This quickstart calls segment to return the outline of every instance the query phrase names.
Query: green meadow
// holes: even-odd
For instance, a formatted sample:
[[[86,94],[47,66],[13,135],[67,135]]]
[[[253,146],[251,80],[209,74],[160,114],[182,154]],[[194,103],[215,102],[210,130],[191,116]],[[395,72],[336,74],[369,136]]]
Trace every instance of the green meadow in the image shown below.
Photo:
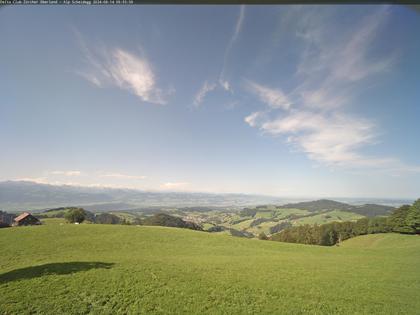
[[[300,218],[294,221],[294,225],[301,225],[308,224],[312,225],[317,224],[319,225],[334,222],[355,221],[364,217],[355,213],[337,210],[333,210],[325,213],[321,213],[311,216]]]
[[[338,246],[326,247],[246,239],[182,229],[158,227],[82,224],[78,225],[62,224],[58,221],[49,221],[42,226],[0,229],[0,314],[420,314],[420,237],[415,235],[381,234],[362,236],[351,239]]]

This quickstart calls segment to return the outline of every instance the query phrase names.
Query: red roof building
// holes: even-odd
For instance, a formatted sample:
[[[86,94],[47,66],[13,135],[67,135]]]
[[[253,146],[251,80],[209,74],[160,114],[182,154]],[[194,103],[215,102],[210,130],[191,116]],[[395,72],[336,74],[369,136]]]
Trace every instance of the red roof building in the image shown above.
[[[27,212],[25,212],[23,213],[14,219],[14,225],[17,226],[38,225],[42,224],[41,223],[38,219],[31,214]]]

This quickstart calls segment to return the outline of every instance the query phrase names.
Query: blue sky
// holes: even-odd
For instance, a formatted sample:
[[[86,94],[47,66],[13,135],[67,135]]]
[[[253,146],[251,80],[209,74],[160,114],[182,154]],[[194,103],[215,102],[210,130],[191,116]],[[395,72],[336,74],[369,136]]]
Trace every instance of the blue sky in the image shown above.
[[[225,6],[25,7],[5,7],[0,10],[0,37],[2,45],[0,64],[0,180],[31,180],[43,183],[123,187],[158,190],[255,193],[282,196],[344,197],[419,197],[420,177],[420,123],[420,14],[405,6],[353,6]]]

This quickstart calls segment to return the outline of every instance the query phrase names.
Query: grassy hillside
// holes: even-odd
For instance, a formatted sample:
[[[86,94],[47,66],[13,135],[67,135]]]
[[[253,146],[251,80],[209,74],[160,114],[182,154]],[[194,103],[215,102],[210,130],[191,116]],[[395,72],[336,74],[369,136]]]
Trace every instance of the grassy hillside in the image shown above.
[[[418,244],[420,241],[420,236],[414,236],[412,237],[388,233],[386,234],[382,234],[366,235],[353,238],[347,240],[343,242],[341,246],[348,248],[359,248],[379,250],[396,250],[397,252],[402,249],[412,251],[418,251]]]
[[[344,203],[326,199],[323,199],[319,200],[295,203],[287,204],[279,207],[286,208],[293,208],[304,209],[313,212],[317,211],[330,210],[349,210],[353,207],[351,205]]]
[[[420,236],[390,234],[365,236],[349,240],[339,247],[325,247],[252,240],[181,229],[137,226],[48,224],[44,226],[0,229],[0,247],[2,251],[0,262],[0,314],[86,314],[176,314],[181,313],[212,314],[418,314],[420,285]]]
[[[332,222],[355,221],[364,217],[355,213],[337,210],[333,210],[325,213],[321,213],[316,215],[304,217],[298,219],[294,221],[295,225],[313,224],[317,224],[319,225]]]
[[[256,237],[262,233],[272,235],[290,226],[322,224],[333,222],[355,221],[363,217],[378,213],[382,214],[394,208],[386,206],[371,204],[355,206],[330,200],[318,200],[314,201],[283,205],[266,204],[253,207],[247,207],[240,210],[236,208],[210,207],[167,207],[161,208],[157,207],[133,209],[125,211],[91,212],[87,211],[89,221],[98,223],[117,224],[122,222],[138,224],[139,220],[144,220],[158,213],[163,213],[178,217],[186,221],[194,223],[203,227],[203,229],[218,233],[244,237]],[[61,217],[75,207],[63,207],[54,209],[50,209],[37,213],[38,218]],[[111,214],[113,216],[105,215],[103,213]],[[116,204],[120,206],[125,204]]]
[[[320,199],[322,200],[309,201],[283,205],[278,208],[294,208],[303,209],[307,210],[311,212],[316,212],[330,210],[336,210],[347,211],[355,213],[364,216],[370,217],[384,215],[389,215],[395,208],[390,206],[374,204],[354,205],[349,204],[326,199]]]
[[[289,223],[289,225],[318,224],[322,224],[332,222],[354,221],[363,217],[363,216],[353,212],[336,210],[311,211],[294,208],[283,208],[279,206],[269,205],[264,205],[251,208],[245,208],[239,212],[235,211],[231,212],[214,211],[194,213],[195,212],[183,212],[180,216],[187,220],[190,220],[202,225],[206,229],[216,226],[221,226],[229,229],[233,229],[239,232],[245,232],[257,236],[263,232],[268,235],[279,232],[279,229],[274,232],[271,230],[280,224]],[[175,212],[167,212],[174,215],[180,215]],[[287,226],[283,226],[285,229]]]
[[[211,226],[222,226],[240,232],[248,233],[257,236],[262,232],[268,235],[274,234],[290,226],[298,226],[307,224],[312,225],[317,224],[319,225],[333,222],[356,221],[366,216],[371,217],[378,215],[388,215],[394,208],[388,206],[372,204],[359,205],[357,206],[331,200],[318,200],[314,201],[304,202],[282,205],[261,205],[253,207],[247,207],[239,211],[218,210],[194,212],[189,212],[184,210],[179,213],[173,212],[169,212],[200,224],[211,224]]]

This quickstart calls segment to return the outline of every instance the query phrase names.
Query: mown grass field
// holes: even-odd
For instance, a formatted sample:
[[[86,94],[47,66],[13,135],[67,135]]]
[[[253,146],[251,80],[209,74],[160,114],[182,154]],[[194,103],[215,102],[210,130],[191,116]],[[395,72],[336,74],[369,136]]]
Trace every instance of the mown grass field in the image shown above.
[[[289,314],[420,314],[420,236],[390,234],[364,236],[350,240],[338,247],[324,247],[245,239],[188,230],[158,227],[94,225],[47,224],[43,226],[0,229],[0,314]]]
[[[124,219],[129,222],[133,222],[133,221],[137,216],[131,213],[124,212],[120,211],[116,211],[114,212],[108,212],[111,214],[115,215],[121,219]]]
[[[298,225],[311,224],[309,225],[317,224],[319,225],[328,223],[333,222],[354,221],[363,218],[364,216],[355,213],[337,210],[327,212],[318,214],[312,216],[306,217],[301,218],[294,221],[294,225]]]
[[[259,224],[259,225],[252,227],[246,229],[247,232],[250,232],[254,234],[254,235],[258,235],[259,233],[263,232],[268,235],[269,233],[270,235],[270,228],[280,223],[282,221],[270,221],[268,222],[264,222]]]
[[[303,215],[310,214],[310,212],[306,210],[291,208],[284,208],[280,209],[276,209],[275,214],[275,216],[279,219],[283,219],[290,215],[294,214],[297,215]]]
[[[67,221],[63,218],[42,218],[41,221],[43,225],[52,225],[67,224]]]

